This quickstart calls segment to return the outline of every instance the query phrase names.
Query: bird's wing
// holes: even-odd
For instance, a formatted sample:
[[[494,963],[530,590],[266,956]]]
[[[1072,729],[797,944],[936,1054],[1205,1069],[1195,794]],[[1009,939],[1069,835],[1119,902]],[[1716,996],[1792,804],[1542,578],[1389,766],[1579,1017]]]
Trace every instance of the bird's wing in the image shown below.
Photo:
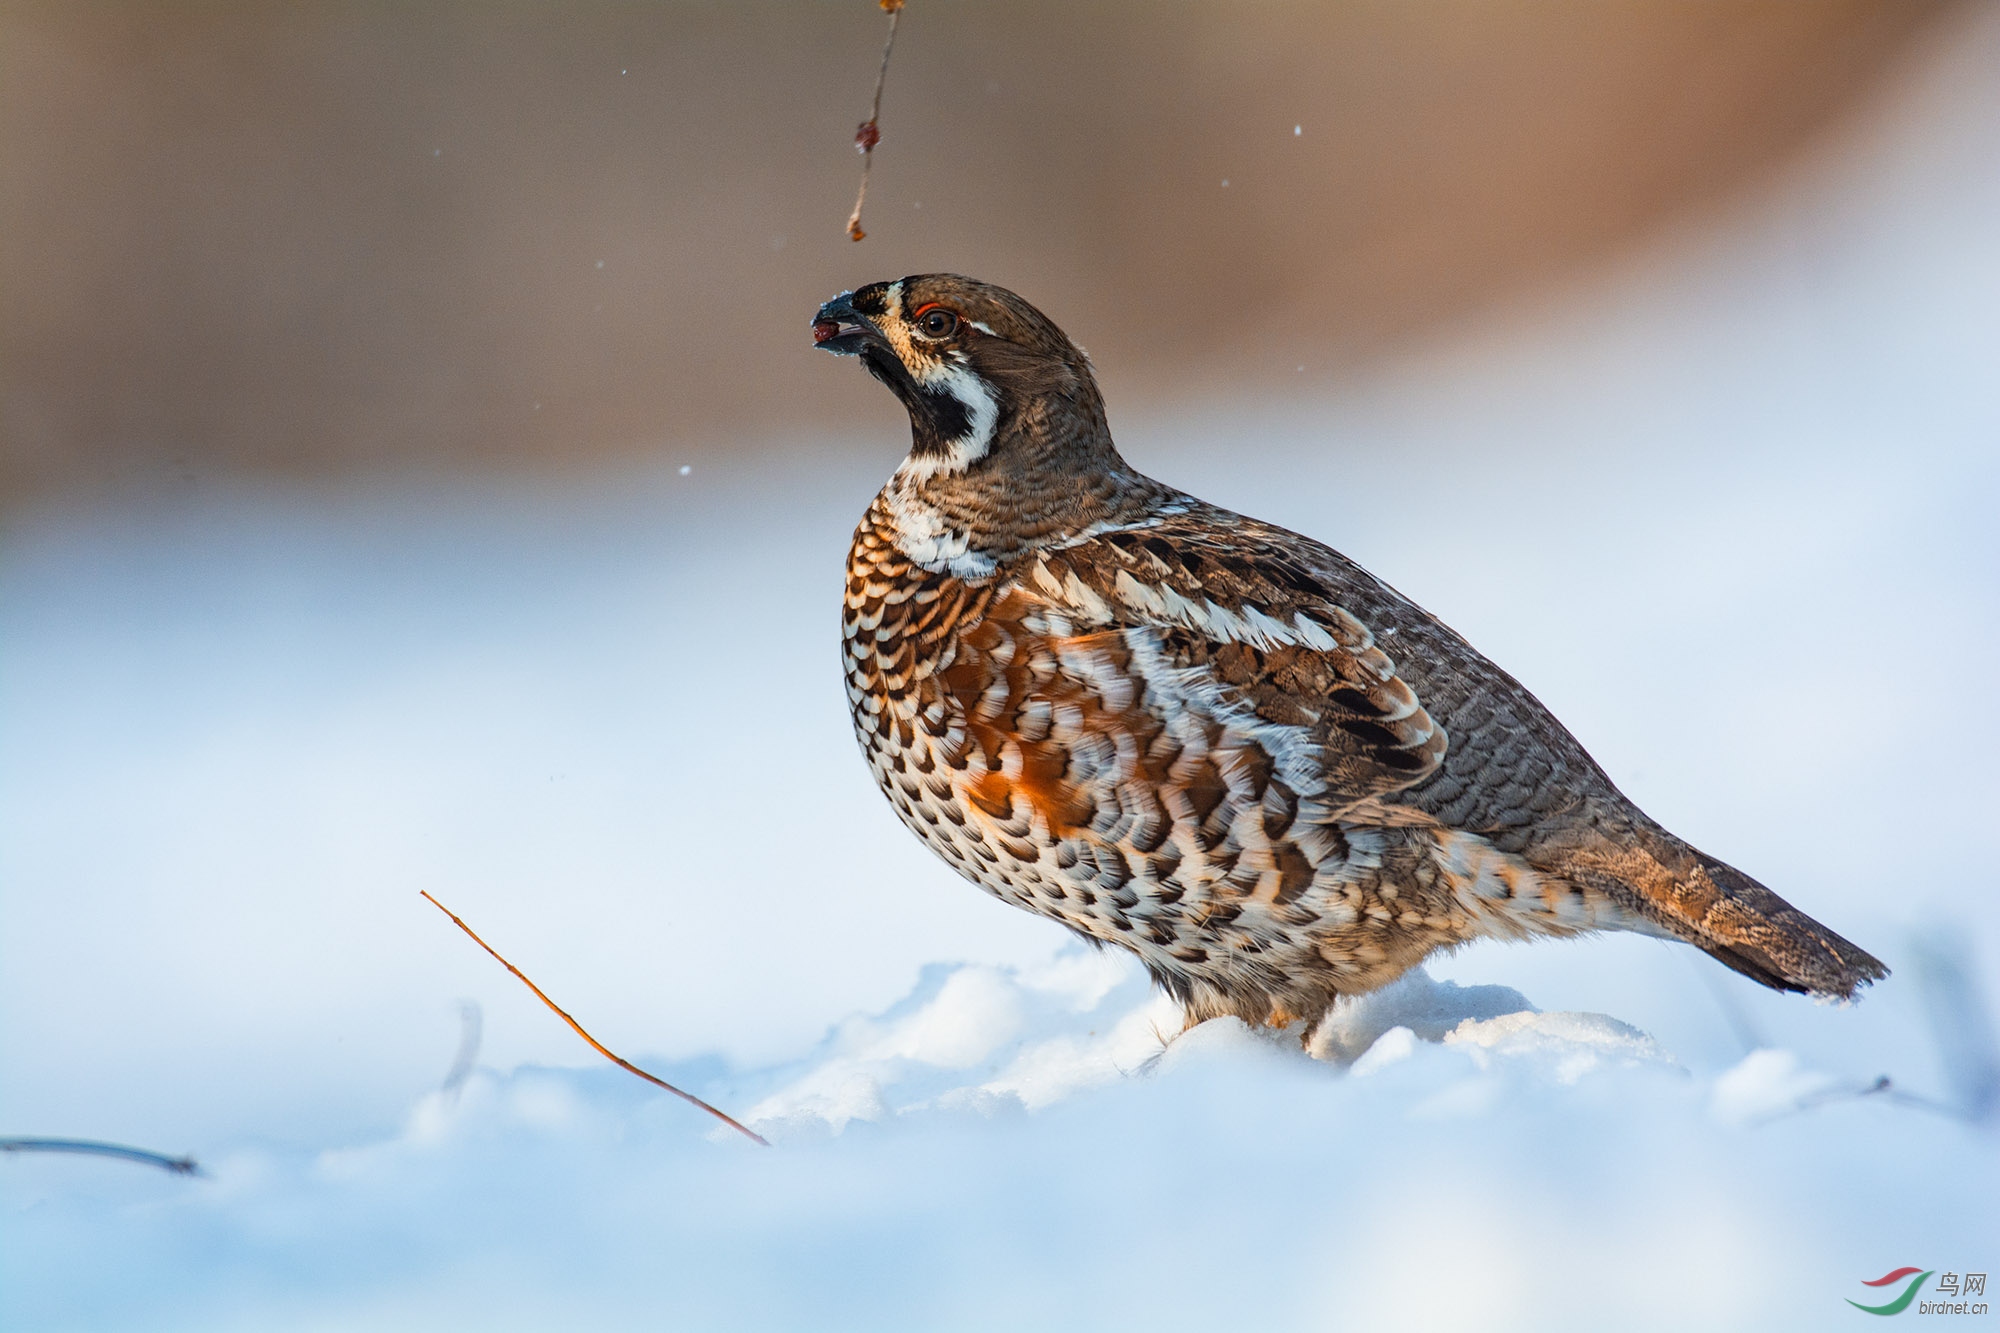
[[[1039,551],[1014,575],[1017,587],[1072,635],[1116,637],[1123,670],[1147,697],[1147,712],[1178,711],[1206,720],[1229,747],[1260,749],[1291,791],[1328,811],[1417,784],[1435,772],[1447,752],[1447,736],[1364,624],[1333,599],[1326,586],[1278,547],[1257,547],[1191,523],[1107,531],[1064,547]]]
[[[1446,737],[1367,629],[1302,572],[1291,586],[1286,561],[1231,549],[1226,540],[1148,543],[1158,530],[1113,531],[1025,556],[979,587],[947,580],[911,598],[883,709],[857,714],[861,726],[904,737],[884,781],[905,819],[966,874],[1087,934],[1134,947],[1174,993],[1205,1011],[1265,1015],[1259,1004],[1209,996],[1176,969],[1219,959],[1242,995],[1293,998],[1270,1012],[1311,1010],[1327,957],[1307,928],[1354,920],[1361,892],[1407,849],[1378,833],[1357,856],[1341,812],[1430,777],[1447,751]],[[1396,970],[1450,934],[1410,932],[1410,958],[1346,958],[1328,974],[1352,980],[1373,968]],[[949,643],[929,662],[925,643]],[[1014,871],[988,871],[1009,857]]]

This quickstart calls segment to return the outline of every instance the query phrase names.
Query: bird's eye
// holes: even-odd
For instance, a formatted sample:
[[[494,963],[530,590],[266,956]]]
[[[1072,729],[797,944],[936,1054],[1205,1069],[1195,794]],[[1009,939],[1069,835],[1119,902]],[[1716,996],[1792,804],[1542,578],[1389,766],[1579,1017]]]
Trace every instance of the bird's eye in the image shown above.
[[[924,336],[931,339],[942,339],[950,337],[958,328],[959,320],[957,315],[944,307],[934,305],[921,310],[916,319],[916,328]]]

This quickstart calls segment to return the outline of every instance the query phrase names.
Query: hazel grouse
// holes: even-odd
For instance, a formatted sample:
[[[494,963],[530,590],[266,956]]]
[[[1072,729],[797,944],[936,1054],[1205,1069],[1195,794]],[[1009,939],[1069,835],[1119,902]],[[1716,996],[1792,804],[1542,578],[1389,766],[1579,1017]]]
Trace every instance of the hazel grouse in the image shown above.
[[[1743,873],[1673,836],[1623,796],[1577,741],[1527,690],[1427,612],[1324,544],[1201,501],[1134,471],[1115,450],[1089,361],[1053,322],[1012,292],[958,275],[928,274],[873,284],[826,302],[812,326],[819,347],[859,359],[909,410],[911,451],[861,519],[848,557],[844,623],[846,685],[857,735],[878,782],[904,823],[960,873],[997,897],[1136,955],[1193,1022],[1223,1014],[1277,1026],[1321,1017],[1337,997],[1382,987],[1434,951],[1483,937],[1517,939],[1619,929],[1684,940],[1766,987],[1843,998],[1886,974],[1882,964]]]

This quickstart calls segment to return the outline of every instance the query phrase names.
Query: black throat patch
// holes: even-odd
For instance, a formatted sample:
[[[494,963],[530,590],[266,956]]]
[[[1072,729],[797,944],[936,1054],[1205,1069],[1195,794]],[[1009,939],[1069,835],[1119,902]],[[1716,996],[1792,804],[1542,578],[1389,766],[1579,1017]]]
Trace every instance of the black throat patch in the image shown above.
[[[884,346],[870,345],[861,352],[861,359],[869,372],[892,391],[905,406],[911,418],[913,451],[922,454],[944,454],[953,442],[965,437],[972,428],[971,414],[966,404],[950,393],[928,388],[917,382],[893,351]]]

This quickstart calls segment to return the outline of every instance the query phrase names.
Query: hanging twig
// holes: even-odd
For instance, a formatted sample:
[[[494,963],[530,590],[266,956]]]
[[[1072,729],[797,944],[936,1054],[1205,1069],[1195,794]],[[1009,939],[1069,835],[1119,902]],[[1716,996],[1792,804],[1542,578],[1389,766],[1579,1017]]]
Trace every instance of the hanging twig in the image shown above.
[[[101,1156],[155,1166],[180,1175],[202,1175],[195,1160],[190,1156],[175,1158],[147,1150],[98,1141],[40,1138],[0,1138],[0,1151],[58,1153]]]
[[[873,98],[870,118],[858,128],[855,138],[856,147],[863,157],[863,170],[856,202],[847,224],[847,233],[851,241],[859,242],[867,236],[860,223],[866,196],[873,150],[880,141],[879,118],[883,89],[904,0],[879,0],[880,7],[889,14],[890,19]]]
[[[662,1080],[630,1063],[601,1044],[522,972],[490,946],[460,918],[426,891],[419,892],[436,906],[476,943],[520,980],[579,1036],[600,1054],[627,1071],[707,1112],[761,1145],[770,1146],[768,1140],[709,1103]]]

